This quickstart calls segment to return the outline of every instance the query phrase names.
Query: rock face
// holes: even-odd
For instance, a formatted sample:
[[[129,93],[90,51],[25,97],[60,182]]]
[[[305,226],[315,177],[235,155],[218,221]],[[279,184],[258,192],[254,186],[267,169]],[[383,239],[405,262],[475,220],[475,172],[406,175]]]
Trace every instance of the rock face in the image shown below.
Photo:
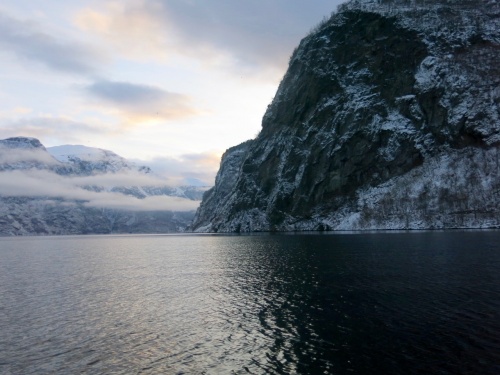
[[[16,137],[0,140],[0,235],[96,234],[117,233],[166,233],[183,231],[191,222],[194,215],[194,209],[187,211],[174,211],[156,209],[167,200],[188,202],[195,207],[206,189],[192,186],[176,187],[161,184],[141,186],[142,181],[156,181],[150,176],[154,173],[146,166],[138,166],[110,151],[80,146],[64,146],[46,149],[36,138]],[[154,210],[141,209],[141,204],[151,198],[157,205]],[[133,202],[133,209],[118,208],[115,202]],[[113,181],[131,181],[132,185],[113,185]]]
[[[133,233],[138,234],[183,232],[193,217],[194,212],[153,211],[133,211],[88,207],[81,201],[56,200],[33,197],[0,197],[0,236],[64,235]]]
[[[223,206],[227,197],[231,194],[236,182],[243,162],[253,141],[248,141],[227,150],[222,157],[220,168],[216,177],[215,186],[204,193],[200,207],[197,211],[193,220],[196,225],[196,229],[199,231],[211,230],[211,226],[210,222],[213,216],[213,211],[215,207]],[[208,223],[207,228],[200,227],[203,223]]]
[[[495,1],[435,1],[428,5],[421,1],[365,1],[349,1],[302,41],[291,57],[288,70],[264,116],[261,131],[255,140],[227,151],[222,160],[215,187],[205,195],[192,226],[193,230],[217,232],[353,229],[383,229],[467,227],[496,227],[500,226],[500,23],[500,5]]]

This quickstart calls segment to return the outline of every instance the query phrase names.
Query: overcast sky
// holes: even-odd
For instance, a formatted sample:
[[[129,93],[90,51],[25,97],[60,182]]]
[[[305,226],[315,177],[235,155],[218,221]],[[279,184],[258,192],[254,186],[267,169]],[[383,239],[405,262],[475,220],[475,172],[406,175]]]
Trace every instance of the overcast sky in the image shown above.
[[[3,0],[0,7],[0,139],[19,135],[39,138],[46,147],[65,144],[79,144],[111,150],[126,158],[146,160],[168,175],[168,169],[177,170],[190,167],[190,163],[212,175],[217,171],[220,156],[226,149],[255,136],[260,129],[262,116],[286,70],[288,59],[294,48],[310,29],[337,8],[339,0],[99,0]]]

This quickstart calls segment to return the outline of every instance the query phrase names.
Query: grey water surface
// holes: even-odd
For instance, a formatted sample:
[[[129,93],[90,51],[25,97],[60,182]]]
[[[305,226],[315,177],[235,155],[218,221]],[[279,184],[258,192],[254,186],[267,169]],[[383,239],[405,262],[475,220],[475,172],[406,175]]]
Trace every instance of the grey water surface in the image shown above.
[[[0,238],[0,374],[393,374],[500,374],[500,231],[450,231],[442,232],[263,235],[233,235],[105,236]]]

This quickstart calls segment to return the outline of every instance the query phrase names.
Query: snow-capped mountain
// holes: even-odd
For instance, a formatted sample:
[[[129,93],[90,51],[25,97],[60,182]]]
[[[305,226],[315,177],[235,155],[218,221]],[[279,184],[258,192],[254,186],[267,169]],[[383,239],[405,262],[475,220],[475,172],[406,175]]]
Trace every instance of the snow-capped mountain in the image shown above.
[[[484,0],[441,0],[429,2],[406,0],[352,0],[339,7],[338,11],[303,39],[291,57],[288,70],[264,116],[260,134],[254,140],[228,150],[222,160],[215,187],[206,193],[192,225],[194,231],[276,231],[299,230],[500,227],[500,2]]]
[[[151,173],[150,167],[144,166],[138,167],[133,163],[118,155],[111,151],[107,150],[79,145],[62,145],[47,148],[47,151],[58,161],[71,164],[82,174],[105,173],[109,172],[114,173],[127,169],[132,170],[138,170],[145,173]]]
[[[30,137],[12,137],[4,140],[0,140],[0,146],[7,148],[14,149],[23,149],[27,150],[40,149],[46,150],[45,148],[38,139]]]
[[[104,233],[116,232],[139,233],[158,233],[180,231],[189,223],[204,191],[205,187],[183,186],[179,187],[167,185],[165,180],[154,174],[149,167],[137,165],[111,151],[83,146],[65,145],[46,149],[36,138],[16,137],[0,141],[0,235],[59,234]]]
[[[25,137],[14,137],[3,140],[0,140],[0,171],[34,169],[45,169],[56,170],[56,169],[64,166],[55,159],[47,152],[46,148],[42,145],[38,139]]]

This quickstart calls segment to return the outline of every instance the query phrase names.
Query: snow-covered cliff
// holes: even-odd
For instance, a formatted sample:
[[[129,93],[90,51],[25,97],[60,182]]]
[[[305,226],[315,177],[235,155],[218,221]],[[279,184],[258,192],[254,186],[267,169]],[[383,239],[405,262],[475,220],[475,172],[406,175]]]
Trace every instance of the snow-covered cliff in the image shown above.
[[[347,3],[303,40],[292,55],[288,70],[263,119],[262,131],[230,170],[221,167],[213,193],[205,195],[192,227],[196,231],[235,231],[436,228],[465,227],[500,227],[500,3],[487,0],[441,0],[432,2],[413,0],[354,0]],[[234,158],[230,149],[221,162]]]

